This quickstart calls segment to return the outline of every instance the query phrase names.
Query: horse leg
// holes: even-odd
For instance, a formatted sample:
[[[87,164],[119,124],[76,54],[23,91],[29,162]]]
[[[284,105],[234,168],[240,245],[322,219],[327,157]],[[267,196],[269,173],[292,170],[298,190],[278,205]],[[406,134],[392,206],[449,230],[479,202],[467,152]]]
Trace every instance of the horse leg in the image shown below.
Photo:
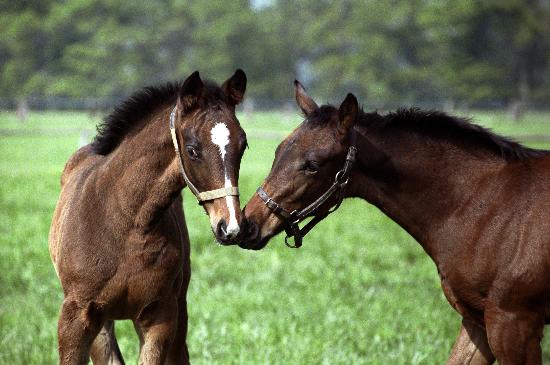
[[[460,333],[454,345],[446,365],[484,365],[493,364],[495,359],[490,349],[485,330],[469,321],[463,319]]]
[[[181,205],[181,200],[172,206],[176,208],[173,211],[176,217],[176,220],[181,231],[183,259],[182,270],[178,279],[175,283],[174,289],[178,291],[178,297],[177,301],[178,311],[177,328],[174,340],[170,348],[168,356],[166,361],[166,365],[179,364],[189,364],[189,355],[186,341],[188,326],[188,321],[187,302],[186,297],[191,275],[190,250],[190,245],[188,232],[183,213],[183,209]]]
[[[110,320],[105,322],[102,328],[92,344],[90,353],[93,365],[124,365],[123,357],[117,343],[114,331],[114,321]]]
[[[177,329],[175,337],[170,349],[166,363],[166,365],[179,364],[189,364],[189,355],[186,341],[188,316],[187,313],[186,292],[187,288],[182,288],[178,300],[178,314]]]
[[[65,298],[62,305],[61,312],[58,324],[58,335],[60,364],[67,365],[71,364],[82,365],[88,363],[90,348],[92,343],[102,327],[102,323],[101,314],[92,302],[84,304],[69,298]]]
[[[140,337],[140,348],[139,365],[163,365],[177,329],[177,301],[174,295],[174,297],[164,299],[150,304],[140,313],[139,317],[135,320],[134,324]]]
[[[485,319],[489,344],[499,363],[503,365],[521,364],[530,365],[538,365],[542,364],[542,353],[540,344],[543,334],[544,322],[540,314],[526,311],[509,311],[495,307],[485,309]]]

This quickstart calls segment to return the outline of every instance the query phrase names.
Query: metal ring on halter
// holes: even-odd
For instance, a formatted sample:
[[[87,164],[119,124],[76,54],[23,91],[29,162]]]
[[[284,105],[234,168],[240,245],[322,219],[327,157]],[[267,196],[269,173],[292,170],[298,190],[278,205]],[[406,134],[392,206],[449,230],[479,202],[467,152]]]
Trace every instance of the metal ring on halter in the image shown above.
[[[339,170],[341,171],[338,171],[335,177],[335,182],[336,182],[340,185],[347,185],[347,184],[349,181],[349,175],[347,176],[345,181],[340,181],[340,179],[344,176],[345,172],[344,170]]]

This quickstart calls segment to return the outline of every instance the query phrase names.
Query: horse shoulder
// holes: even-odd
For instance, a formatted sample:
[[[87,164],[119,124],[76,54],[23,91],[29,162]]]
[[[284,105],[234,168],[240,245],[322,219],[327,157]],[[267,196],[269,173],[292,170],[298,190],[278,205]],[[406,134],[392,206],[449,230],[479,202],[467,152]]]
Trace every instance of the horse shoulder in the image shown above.
[[[510,208],[508,221],[509,231],[503,235],[506,239],[495,249],[495,259],[499,258],[499,271],[494,283],[488,295],[489,300],[499,305],[503,305],[536,311],[550,311],[550,292],[547,284],[550,280],[550,158],[544,157],[525,162],[515,163],[514,170],[515,183],[511,193],[514,203]]]

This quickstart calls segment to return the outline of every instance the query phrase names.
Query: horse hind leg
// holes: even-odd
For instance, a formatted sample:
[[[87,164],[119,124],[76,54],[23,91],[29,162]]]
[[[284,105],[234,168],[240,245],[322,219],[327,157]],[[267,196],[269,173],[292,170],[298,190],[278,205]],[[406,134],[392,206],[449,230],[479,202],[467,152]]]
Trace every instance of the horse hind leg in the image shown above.
[[[124,360],[120,350],[115,336],[114,327],[114,321],[108,319],[104,324],[99,333],[96,337],[92,345],[90,353],[93,365],[124,365]]]
[[[454,345],[446,365],[484,365],[493,364],[495,360],[489,346],[485,330],[469,321],[463,320],[460,332]]]

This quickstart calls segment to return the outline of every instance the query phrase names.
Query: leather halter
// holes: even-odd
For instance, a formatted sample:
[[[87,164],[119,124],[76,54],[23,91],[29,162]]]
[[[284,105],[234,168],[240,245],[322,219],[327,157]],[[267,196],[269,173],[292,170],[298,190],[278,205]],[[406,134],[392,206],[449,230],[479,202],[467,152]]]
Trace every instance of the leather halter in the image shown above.
[[[294,210],[291,212],[285,209],[268,195],[262,187],[259,187],[256,192],[259,197],[272,212],[282,218],[285,224],[285,231],[287,235],[285,238],[285,244],[291,248],[298,248],[302,246],[303,237],[319,222],[331,213],[338,209],[342,202],[344,197],[344,190],[349,181],[351,170],[355,162],[357,150],[355,146],[355,133],[354,131],[352,146],[349,147],[345,162],[343,168],[337,172],[333,183],[326,192],[308,206],[300,210]],[[319,214],[314,213],[333,195],[337,193],[337,199],[335,204],[326,212]],[[315,215],[313,219],[300,229],[299,224],[311,215]],[[294,237],[294,246],[290,242],[291,237]]]
[[[239,196],[239,191],[238,187],[234,186],[220,188],[203,192],[199,192],[189,179],[185,171],[177,139],[175,126],[175,122],[177,110],[177,106],[175,106],[171,112],[170,117],[169,124],[172,140],[178,160],[180,172],[185,182],[194,195],[197,197],[199,204],[204,202],[228,196]]]

